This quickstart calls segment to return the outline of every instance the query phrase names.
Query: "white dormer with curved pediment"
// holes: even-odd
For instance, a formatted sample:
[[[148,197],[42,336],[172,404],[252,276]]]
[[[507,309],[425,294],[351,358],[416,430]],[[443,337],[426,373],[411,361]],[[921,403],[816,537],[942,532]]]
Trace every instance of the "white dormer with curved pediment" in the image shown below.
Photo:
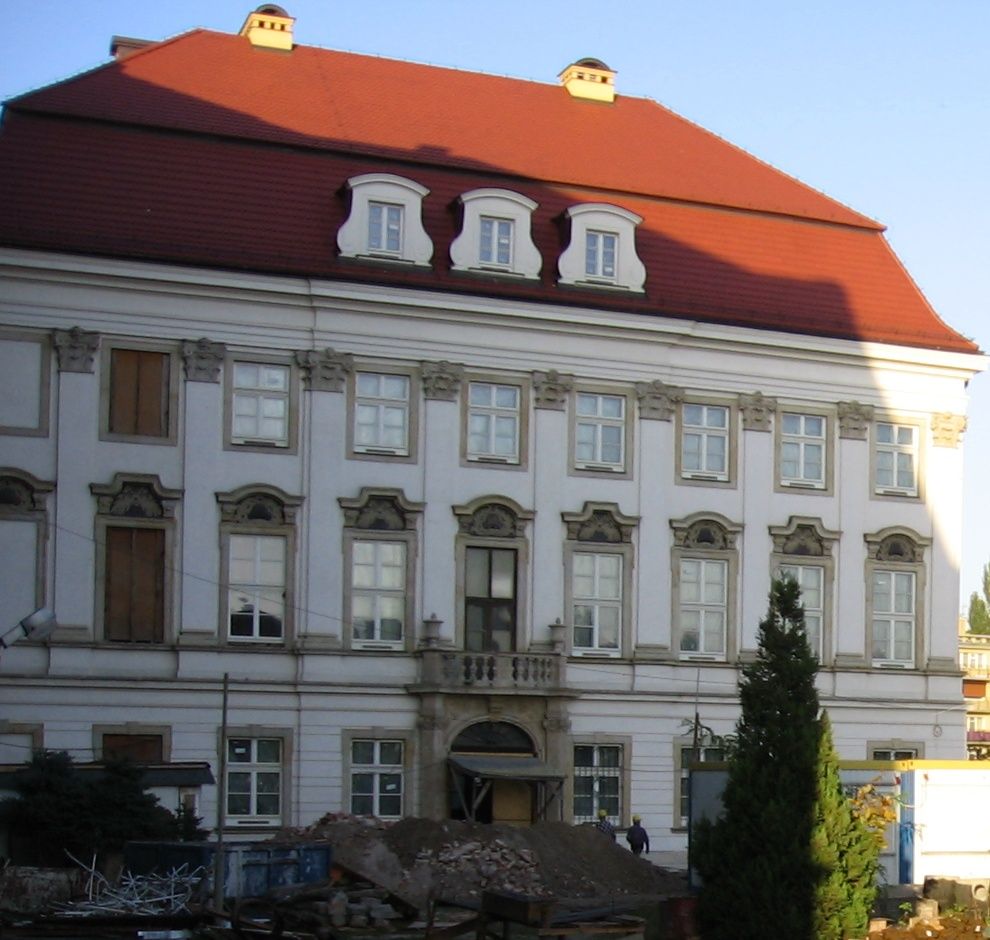
[[[481,188],[462,194],[459,198],[463,213],[462,230],[451,244],[450,253],[453,270],[502,273],[536,280],[542,266],[542,258],[532,240],[531,217],[538,204],[532,200],[514,191],[494,188]]]
[[[425,230],[422,220],[422,200],[430,191],[417,182],[396,175],[381,173],[371,173],[353,177],[346,182],[351,196],[349,215],[338,231],[337,242],[341,256],[346,257],[391,260],[425,266],[429,266],[433,251],[433,244]]]
[[[570,243],[560,256],[558,262],[559,280],[561,284],[610,287],[643,293],[646,277],[646,269],[636,252],[635,232],[642,219],[639,215],[620,207],[608,204],[579,204],[565,210],[571,225]]]

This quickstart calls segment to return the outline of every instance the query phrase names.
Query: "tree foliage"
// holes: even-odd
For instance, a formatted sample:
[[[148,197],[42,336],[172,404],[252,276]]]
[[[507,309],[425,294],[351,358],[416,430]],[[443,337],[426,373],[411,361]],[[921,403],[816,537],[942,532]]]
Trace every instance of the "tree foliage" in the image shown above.
[[[129,761],[108,761],[100,774],[82,774],[66,752],[39,751],[16,776],[14,787],[19,796],[0,801],[0,820],[9,826],[12,852],[21,863],[50,866],[63,866],[69,863],[66,852],[88,863],[94,856],[119,851],[128,840],[181,838],[182,828],[202,834],[195,825],[191,828],[159,803],[158,798],[144,790],[141,769]]]
[[[990,633],[990,564],[984,564],[982,572],[982,595],[976,592],[971,593],[968,614],[969,630],[973,633],[985,634]]]
[[[697,911],[706,940],[775,936],[804,940],[833,940],[864,933],[873,896],[878,849],[853,812],[839,781],[837,761],[827,720],[822,715],[814,682],[818,664],[807,643],[798,585],[791,578],[772,583],[768,613],[759,626],[757,659],[743,668],[740,689],[741,712],[719,819],[696,827],[692,843],[692,861],[704,880]]]

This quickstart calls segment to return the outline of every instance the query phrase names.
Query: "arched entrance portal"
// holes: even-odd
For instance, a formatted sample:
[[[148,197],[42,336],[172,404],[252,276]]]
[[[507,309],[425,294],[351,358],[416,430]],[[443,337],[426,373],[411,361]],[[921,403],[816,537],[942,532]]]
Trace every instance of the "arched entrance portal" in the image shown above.
[[[538,759],[532,739],[522,728],[507,722],[480,721],[463,730],[452,743],[448,760],[449,772],[449,807],[452,818],[482,822],[527,825],[543,817],[550,800],[558,793],[563,783],[562,775]]]

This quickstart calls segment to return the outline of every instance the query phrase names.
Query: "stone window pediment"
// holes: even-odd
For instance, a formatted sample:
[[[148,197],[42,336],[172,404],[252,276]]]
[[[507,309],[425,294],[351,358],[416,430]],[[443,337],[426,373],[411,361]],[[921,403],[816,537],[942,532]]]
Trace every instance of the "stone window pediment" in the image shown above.
[[[606,503],[586,502],[581,513],[562,513],[562,518],[566,526],[568,540],[593,543],[619,544],[630,543],[639,518],[623,514],[615,503]]]
[[[338,501],[344,513],[344,527],[372,531],[398,532],[416,530],[417,521],[424,508],[423,504],[409,501],[400,490],[386,489],[363,488],[357,498],[339,498]]]
[[[110,484],[90,484],[90,490],[97,500],[99,514],[138,519],[174,519],[176,505],[182,494],[182,490],[165,488],[156,474],[136,474],[128,475],[117,473]]]
[[[526,525],[534,516],[533,512],[525,510],[513,501],[507,498],[483,497],[467,505],[454,507],[454,513],[458,517],[459,531],[463,534],[477,537],[510,539],[524,537]]]
[[[217,493],[216,497],[221,509],[222,522],[244,525],[281,526],[295,524],[297,511],[302,502],[302,498],[291,496],[276,487],[249,485],[230,492]]]

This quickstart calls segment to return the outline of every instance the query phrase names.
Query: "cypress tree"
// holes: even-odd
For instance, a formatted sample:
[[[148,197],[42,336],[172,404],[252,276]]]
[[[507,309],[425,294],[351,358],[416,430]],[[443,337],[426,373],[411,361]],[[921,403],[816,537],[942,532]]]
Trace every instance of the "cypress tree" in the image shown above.
[[[799,586],[790,578],[772,583],[767,614],[759,626],[757,659],[743,667],[740,685],[741,714],[718,819],[696,826],[692,843],[692,862],[704,881],[697,908],[705,940],[746,940],[771,936],[799,940],[831,940],[852,935],[864,923],[873,896],[869,892],[876,869],[876,843],[870,843],[842,791],[829,724],[820,718],[820,706],[814,682],[818,664],[807,643]]]

